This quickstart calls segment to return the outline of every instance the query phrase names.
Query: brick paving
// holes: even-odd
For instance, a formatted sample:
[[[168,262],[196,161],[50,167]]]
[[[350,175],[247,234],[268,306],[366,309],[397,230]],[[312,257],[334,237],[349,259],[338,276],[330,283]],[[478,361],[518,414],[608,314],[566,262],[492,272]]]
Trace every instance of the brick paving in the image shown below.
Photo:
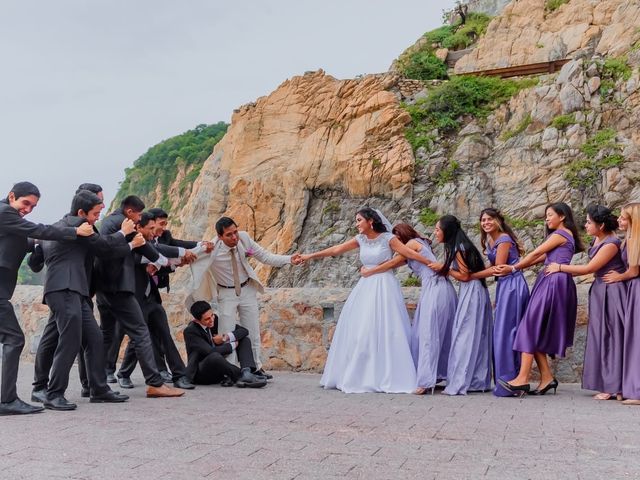
[[[92,404],[79,396],[79,383],[74,372],[67,398],[80,404],[75,412],[47,412],[34,416],[0,418],[0,479],[194,479],[199,478],[246,479],[365,478],[369,479],[414,478],[522,478],[601,479],[640,478],[640,407],[628,407],[614,401],[595,401],[577,385],[561,384],[557,395],[516,399],[495,398],[490,394],[473,394],[463,397],[370,394],[350,395],[320,389],[317,374],[275,372],[275,380],[262,390],[200,386],[179,399],[145,399],[142,376],[138,369],[132,378],[138,387],[128,391],[132,397],[128,403],[119,405]],[[19,387],[21,398],[28,400],[33,365],[22,364]]]

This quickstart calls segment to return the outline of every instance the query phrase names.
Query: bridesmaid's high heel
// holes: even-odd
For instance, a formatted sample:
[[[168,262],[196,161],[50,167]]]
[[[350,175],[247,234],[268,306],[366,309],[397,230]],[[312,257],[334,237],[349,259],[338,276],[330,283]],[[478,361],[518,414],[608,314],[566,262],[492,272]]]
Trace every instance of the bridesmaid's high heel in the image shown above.
[[[551,389],[553,389],[554,396],[556,393],[557,388],[559,385],[559,383],[556,378],[553,378],[553,380],[547,384],[544,388],[540,389],[536,389],[528,393],[531,395],[544,395]]]
[[[430,394],[434,396],[435,386],[430,387],[432,388],[425,387],[421,387],[415,388],[417,389],[413,391],[413,394],[418,395],[424,395],[428,392],[430,391]]]
[[[502,387],[511,392],[516,396],[521,397],[530,392],[530,384],[518,385],[518,386],[510,384],[510,383],[501,379],[498,379],[498,382]]]

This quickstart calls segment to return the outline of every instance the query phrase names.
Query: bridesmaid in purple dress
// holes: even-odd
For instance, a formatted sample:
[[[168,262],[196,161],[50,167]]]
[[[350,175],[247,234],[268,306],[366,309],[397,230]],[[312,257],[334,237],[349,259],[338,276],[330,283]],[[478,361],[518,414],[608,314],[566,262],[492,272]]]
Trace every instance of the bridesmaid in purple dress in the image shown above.
[[[618,225],[617,219],[607,207],[596,205],[592,205],[587,208],[586,232],[595,238],[588,252],[590,260],[587,265],[562,265],[558,263],[552,263],[546,266],[546,275],[555,275],[560,271],[576,275],[596,274],[589,293],[589,316],[587,338],[583,368],[582,388],[600,392],[593,397],[598,400],[606,400],[617,397],[622,401],[623,323],[627,296],[626,285],[622,283],[605,283],[602,277],[608,272],[623,273],[625,269],[620,253],[620,241],[615,235],[615,230]]]
[[[577,298],[576,287],[571,275],[562,272],[547,276],[544,271],[540,272],[532,290],[530,299],[517,331],[513,348],[521,353],[521,365],[518,375],[510,381],[497,380],[503,387],[514,393],[523,394],[528,392],[543,395],[552,388],[556,391],[558,384],[552,373],[548,362],[547,355],[564,357],[566,349],[572,345],[577,311]],[[570,263],[574,254],[584,250],[573,217],[572,209],[563,202],[548,205],[545,210],[547,237],[543,243],[516,264],[496,267],[496,274],[505,275],[544,261],[547,265],[551,263],[559,263],[561,269]],[[540,382],[536,390],[530,392],[529,380],[534,358],[540,372]]]
[[[492,322],[491,303],[484,279],[474,279],[474,274],[484,270],[484,263],[481,255],[461,227],[460,221],[455,216],[445,215],[437,222],[434,232],[437,240],[445,246],[445,260],[443,264],[432,263],[428,266],[433,269],[440,275],[449,275],[460,282],[457,306],[451,334],[451,346],[448,360],[447,377],[447,384],[443,394],[450,395],[465,395],[469,391],[485,391],[491,389],[491,340]]]
[[[605,282],[609,284],[616,284],[616,282],[625,282],[627,287],[627,299],[624,310],[624,328],[623,351],[622,380],[622,394],[625,399],[622,403],[626,405],[640,405],[640,322],[640,262],[640,203],[633,203],[626,205],[622,210],[618,222],[620,229],[626,232],[626,237],[622,247],[621,257],[627,269],[624,273],[613,271],[608,273],[603,277]]]
[[[507,381],[515,377],[520,367],[520,353],[513,349],[513,344],[517,328],[526,308],[529,298],[529,288],[521,271],[516,271],[508,275],[497,278],[497,283],[494,316],[493,339],[493,361],[494,377],[496,384],[493,393],[497,396],[513,396],[513,393],[503,388],[497,381],[501,379]],[[524,251],[517,237],[500,212],[492,207],[482,210],[480,217],[481,237],[481,245],[492,266],[474,275],[475,278],[486,278],[494,275],[494,265],[515,265]]]
[[[411,351],[417,371],[417,387],[414,393],[420,395],[429,391],[433,393],[436,382],[446,379],[453,321],[456,313],[457,297],[455,290],[448,278],[440,275],[422,263],[398,255],[391,260],[373,268],[361,267],[362,276],[367,276],[385,271],[400,266],[406,262],[413,272],[421,278],[421,291],[411,330]],[[400,223],[393,227],[392,233],[408,247],[432,262],[436,261],[429,241],[421,236],[413,227],[405,223]]]

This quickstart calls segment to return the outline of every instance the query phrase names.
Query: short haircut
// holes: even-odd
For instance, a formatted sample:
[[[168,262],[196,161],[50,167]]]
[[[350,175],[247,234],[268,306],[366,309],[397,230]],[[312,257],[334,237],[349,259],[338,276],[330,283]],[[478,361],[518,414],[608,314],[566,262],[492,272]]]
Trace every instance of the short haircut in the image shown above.
[[[215,227],[216,231],[218,235],[222,235],[224,232],[225,228],[228,228],[235,225],[237,228],[237,225],[234,220],[229,217],[222,217],[216,222]]]
[[[10,193],[13,193],[16,199],[32,195],[36,196],[39,199],[41,195],[39,190],[34,184],[30,182],[25,181],[23,182],[19,182],[13,185],[12,190],[11,188]]]
[[[97,194],[103,191],[102,187],[100,185],[92,183],[84,183],[80,185],[76,191],[76,194],[80,192],[82,190],[87,190],[94,193],[95,194]]]
[[[136,212],[140,212],[145,209],[145,205],[143,201],[139,197],[134,195],[131,195],[124,198],[121,203],[121,208],[124,212],[125,209],[131,209]]]
[[[167,219],[169,216],[167,212],[161,208],[157,207],[156,207],[146,210],[155,217],[154,218],[158,219],[159,218],[164,219],[162,218]]]
[[[147,226],[150,221],[155,221],[155,218],[151,213],[147,212],[143,212],[138,223],[139,227],[143,227]]]
[[[102,201],[96,194],[88,190],[79,190],[75,195],[72,200],[70,211],[70,215],[76,216],[78,211],[81,210],[86,213],[93,209],[97,205],[101,205]]]
[[[190,312],[193,317],[197,320],[201,320],[202,316],[208,311],[212,309],[211,305],[205,301],[196,301],[190,308]]]

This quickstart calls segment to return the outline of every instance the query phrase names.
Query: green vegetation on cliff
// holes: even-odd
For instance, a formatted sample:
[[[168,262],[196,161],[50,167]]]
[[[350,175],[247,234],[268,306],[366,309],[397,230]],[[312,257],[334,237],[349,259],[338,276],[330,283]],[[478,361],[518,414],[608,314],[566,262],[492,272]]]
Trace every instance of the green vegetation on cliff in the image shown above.
[[[422,146],[429,147],[437,135],[455,132],[460,127],[465,117],[485,118],[501,104],[508,100],[523,88],[528,88],[538,83],[537,79],[514,80],[492,77],[458,76],[429,90],[426,97],[422,98],[412,105],[403,105],[412,117],[412,122],[408,127],[406,133],[407,138],[415,150]]]
[[[446,63],[434,55],[437,48],[445,48],[451,50],[457,50],[466,48],[477,41],[479,37],[485,33],[491,18],[485,14],[472,12],[468,14],[464,24],[445,25],[424,34],[422,43],[418,46],[410,48],[401,55],[398,60],[399,71],[407,78],[422,80],[443,79],[448,78]]]
[[[27,265],[27,257],[25,257],[18,271],[18,276],[17,283],[21,285],[44,285],[44,275],[45,269],[37,273],[33,272]]]
[[[172,206],[168,195],[170,186],[178,177],[179,172],[183,169],[185,176],[179,186],[181,193],[185,192],[195,181],[205,160],[212,152],[213,148],[222,138],[226,132],[228,125],[222,121],[211,125],[198,125],[193,129],[181,134],[163,141],[152,147],[144,154],[135,161],[133,167],[125,169],[125,177],[113,202],[114,206],[119,204],[122,199],[128,195],[134,194],[139,196],[151,206],[159,206],[170,211]],[[156,196],[156,188],[160,192],[160,196]]]

